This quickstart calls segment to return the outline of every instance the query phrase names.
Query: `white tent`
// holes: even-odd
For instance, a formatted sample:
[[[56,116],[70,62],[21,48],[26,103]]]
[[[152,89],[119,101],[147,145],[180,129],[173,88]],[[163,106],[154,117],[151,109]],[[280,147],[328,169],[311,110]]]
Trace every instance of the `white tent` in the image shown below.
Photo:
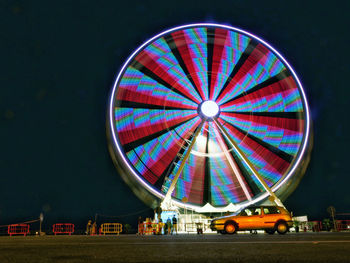
[[[196,209],[196,212],[199,213],[214,213],[231,212],[236,212],[240,207],[235,205],[231,203],[225,207],[213,207],[211,204],[207,203],[206,205],[200,208]]]

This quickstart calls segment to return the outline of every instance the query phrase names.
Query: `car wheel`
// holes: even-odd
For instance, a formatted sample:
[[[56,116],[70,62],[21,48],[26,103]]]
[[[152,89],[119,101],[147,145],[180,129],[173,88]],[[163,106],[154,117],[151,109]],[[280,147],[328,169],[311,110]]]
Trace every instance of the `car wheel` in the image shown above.
[[[236,233],[237,229],[236,224],[234,222],[230,222],[225,224],[225,228],[224,229],[227,234],[232,234]]]
[[[288,227],[286,223],[284,222],[278,222],[276,225],[276,229],[278,233],[282,235],[287,233],[288,229]]]
[[[264,231],[268,234],[273,235],[275,233],[275,229],[267,229]]]

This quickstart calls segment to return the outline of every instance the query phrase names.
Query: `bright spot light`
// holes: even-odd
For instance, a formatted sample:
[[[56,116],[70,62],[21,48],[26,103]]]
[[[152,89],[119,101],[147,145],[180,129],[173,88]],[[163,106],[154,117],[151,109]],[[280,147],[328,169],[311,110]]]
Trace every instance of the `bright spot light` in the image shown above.
[[[207,138],[201,134],[200,133],[197,137],[196,142],[199,146],[205,146],[206,144]]]
[[[209,100],[204,102],[203,102],[200,109],[203,115],[205,115],[207,117],[213,117],[218,114],[219,110],[219,106],[213,101]]]

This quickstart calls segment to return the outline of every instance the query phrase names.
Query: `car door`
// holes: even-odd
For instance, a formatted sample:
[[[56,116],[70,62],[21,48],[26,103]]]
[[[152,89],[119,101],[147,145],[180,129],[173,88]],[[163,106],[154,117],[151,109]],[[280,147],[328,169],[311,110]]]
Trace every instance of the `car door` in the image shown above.
[[[236,220],[239,226],[239,229],[243,230],[249,228],[250,226],[250,219],[252,215],[252,213],[251,209],[247,208],[243,209],[239,215],[238,215]]]
[[[263,220],[263,216],[261,207],[257,207],[253,209],[252,214],[249,219],[249,229],[261,229],[264,224]]]
[[[263,225],[264,223],[264,228],[272,228],[274,227],[276,222],[276,218],[278,215],[278,209],[274,207],[263,207],[264,220]]]
[[[261,207],[251,207],[244,209],[240,214],[238,219],[237,217],[237,220],[239,224],[239,229],[243,230],[258,229],[262,223],[261,221],[262,221]]]

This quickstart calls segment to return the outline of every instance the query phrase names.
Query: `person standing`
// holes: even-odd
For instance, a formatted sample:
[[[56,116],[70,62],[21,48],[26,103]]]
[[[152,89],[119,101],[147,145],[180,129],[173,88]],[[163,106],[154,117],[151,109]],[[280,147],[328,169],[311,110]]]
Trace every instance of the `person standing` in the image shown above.
[[[139,216],[138,221],[138,233],[139,235],[143,235],[144,233],[144,224],[143,220],[141,216]]]
[[[177,219],[175,215],[174,215],[172,219],[173,228],[173,232],[172,233],[175,231],[177,235]]]
[[[97,223],[95,222],[92,224],[91,235],[96,235],[97,233]]]
[[[87,224],[86,231],[86,235],[91,235],[92,222],[90,219]]]
[[[168,225],[167,227],[167,222],[166,220],[164,224],[163,222],[163,227],[164,235],[168,235],[167,234]]]
[[[171,234],[171,230],[172,226],[171,220],[168,216],[167,222],[166,220],[167,230],[167,234],[171,235],[169,234]]]

